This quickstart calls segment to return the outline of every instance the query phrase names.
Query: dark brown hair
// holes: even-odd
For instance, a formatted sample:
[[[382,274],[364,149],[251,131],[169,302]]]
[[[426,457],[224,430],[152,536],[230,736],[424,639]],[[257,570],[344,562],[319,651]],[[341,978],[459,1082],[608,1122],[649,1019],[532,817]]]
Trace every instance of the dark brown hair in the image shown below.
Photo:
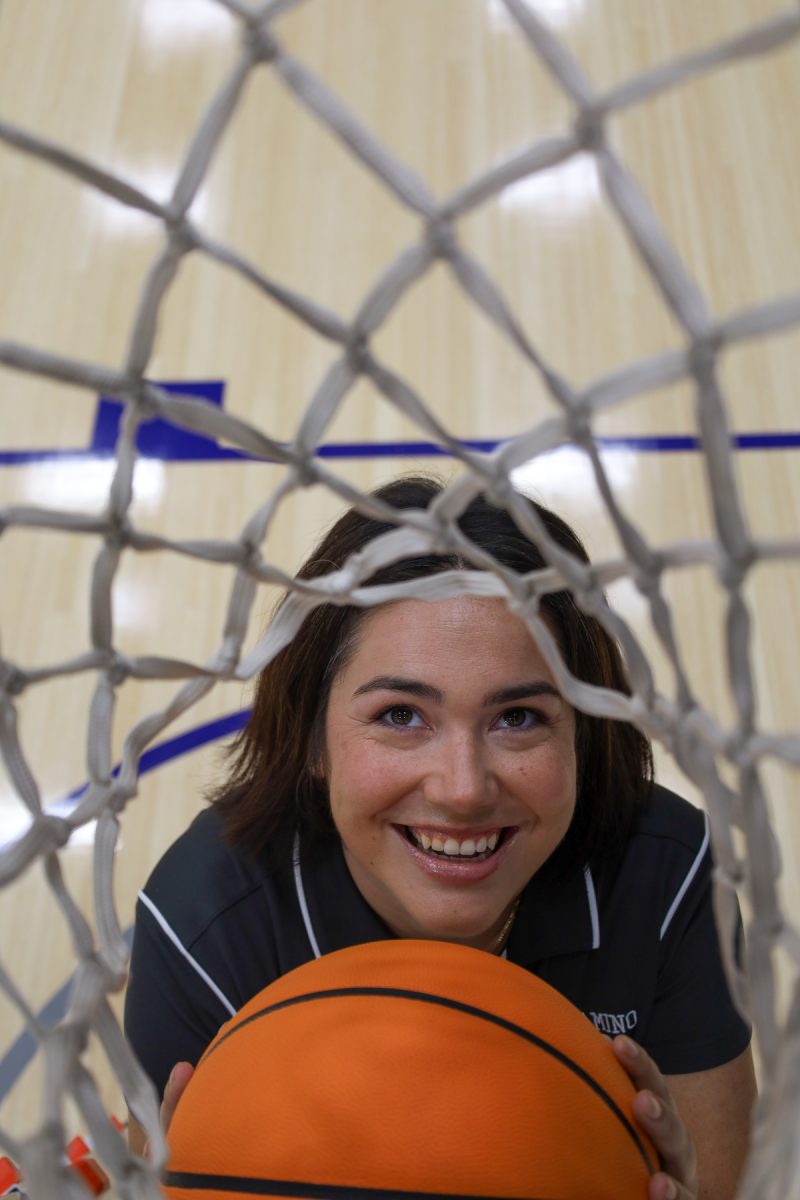
[[[275,862],[284,858],[296,830],[306,837],[334,833],[325,782],[314,769],[324,751],[324,721],[332,681],[354,648],[360,623],[371,609],[325,604],[311,612],[290,644],[265,666],[258,679],[250,721],[231,747],[231,769],[226,782],[212,798],[222,816],[227,841],[255,853],[267,852]],[[553,858],[561,869],[582,867],[589,858],[616,856],[652,780],[652,756],[648,739],[632,725],[586,715],[576,710],[577,804],[570,830]],[[543,596],[541,609],[555,635],[566,666],[581,681],[627,693],[631,690],[618,646],[598,622],[581,611],[567,590]],[[522,534],[509,514],[478,496],[467,506],[457,523],[464,536],[507,568],[525,575],[548,565],[537,546]],[[352,508],[335,523],[297,574],[300,579],[311,579],[339,569],[349,556],[392,527]],[[396,583],[452,569],[474,569],[474,564],[456,553],[405,559],[378,570],[369,584]],[[415,474],[378,488],[374,495],[395,509],[425,508],[444,488],[440,481]],[[552,540],[583,563],[589,560],[575,532],[557,515],[530,500]]]

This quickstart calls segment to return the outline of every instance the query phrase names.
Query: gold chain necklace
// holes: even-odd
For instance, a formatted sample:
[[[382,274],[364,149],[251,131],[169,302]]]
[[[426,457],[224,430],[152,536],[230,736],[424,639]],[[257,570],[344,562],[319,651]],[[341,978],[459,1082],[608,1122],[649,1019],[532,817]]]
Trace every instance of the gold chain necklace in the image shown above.
[[[503,948],[517,913],[520,902],[520,897],[517,897],[507,918],[502,928],[493,945],[490,947],[488,952],[494,954],[500,954]]]

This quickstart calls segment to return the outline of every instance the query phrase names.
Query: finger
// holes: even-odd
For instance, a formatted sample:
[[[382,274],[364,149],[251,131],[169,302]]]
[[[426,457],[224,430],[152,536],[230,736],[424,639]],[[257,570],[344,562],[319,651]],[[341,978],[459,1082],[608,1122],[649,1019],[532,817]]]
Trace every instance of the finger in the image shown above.
[[[691,1189],[696,1189],[696,1155],[694,1146],[682,1121],[673,1104],[665,1101],[649,1090],[637,1092],[632,1104],[633,1112],[637,1123],[648,1135],[659,1154],[664,1171],[691,1190],[688,1194],[695,1195]]]
[[[642,1047],[628,1038],[620,1036],[611,1044],[614,1054],[628,1072],[637,1091],[633,1101],[633,1112],[638,1125],[647,1133],[659,1154],[664,1171],[670,1175],[681,1190],[675,1194],[680,1196],[684,1187],[690,1190],[685,1194],[694,1198],[696,1191],[696,1154],[694,1145],[678,1112],[665,1080],[658,1067]],[[649,1200],[665,1200],[669,1193],[666,1174],[663,1182],[654,1183],[657,1192]]]
[[[645,1050],[630,1038],[618,1035],[612,1042],[612,1051],[627,1071],[637,1091],[648,1090],[654,1093],[666,1102],[671,1103],[671,1097],[662,1073]]]
[[[648,1187],[648,1200],[696,1200],[695,1194],[680,1185],[668,1175],[660,1172],[650,1179]]]
[[[187,1062],[179,1062],[174,1067],[165,1088],[161,1109],[161,1118],[162,1128],[167,1131],[174,1115],[175,1109],[186,1087],[194,1072],[192,1065]]]

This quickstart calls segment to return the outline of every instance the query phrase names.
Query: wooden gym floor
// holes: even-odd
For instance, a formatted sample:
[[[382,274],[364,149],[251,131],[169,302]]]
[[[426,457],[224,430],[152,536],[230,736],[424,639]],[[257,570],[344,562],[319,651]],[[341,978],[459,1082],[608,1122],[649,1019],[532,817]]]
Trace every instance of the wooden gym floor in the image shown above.
[[[280,37],[439,197],[521,146],[568,128],[568,102],[518,35],[499,0],[307,0],[281,18]],[[166,200],[190,138],[238,52],[237,23],[211,0],[4,0],[0,4],[0,119],[75,151]],[[611,134],[717,315],[799,290],[800,160],[795,122],[800,106],[800,43],[776,54],[722,69],[616,117]],[[348,318],[390,260],[419,237],[419,223],[262,68],[253,75],[190,216],[278,281]],[[513,187],[463,221],[460,237],[493,276],[548,360],[575,385],[681,344],[680,333],[601,194],[593,161],[586,156]],[[162,226],[0,142],[0,339],[111,367],[122,365],[145,276],[161,245]],[[195,254],[184,261],[165,307],[147,377],[159,381],[203,381],[227,410],[287,440],[338,349],[211,260]],[[439,266],[409,293],[374,341],[377,354],[414,387],[457,438],[494,441],[531,427],[554,410],[537,377]],[[99,513],[112,475],[96,393],[0,366],[0,507],[33,505]],[[754,536],[797,538],[800,513],[800,328],[739,346],[722,359],[741,495]],[[610,439],[605,460],[622,506],[654,546],[711,536],[712,519],[690,388],[684,384],[647,393],[597,419],[596,433]],[[778,0],[541,0],[533,6],[562,37],[598,89],[729,36],[782,10]],[[3,656],[28,669],[60,662],[89,646],[88,592],[97,539],[11,527],[0,540],[0,635]],[[114,888],[122,925],[130,925],[137,889],[163,850],[192,817],[219,773],[221,737],[249,701],[246,686],[219,686],[175,725],[125,815]],[[231,573],[175,555],[127,553],[113,593],[117,644],[123,654],[162,654],[203,662],[219,644]],[[183,439],[176,431],[136,468],[134,519],[139,527],[173,538],[233,538],[282,476],[278,466],[219,457],[181,461]],[[1,959],[36,1012],[57,1003],[73,961],[66,930],[37,868],[0,893]],[[86,778],[87,709],[93,681],[88,674],[29,688],[19,700],[21,741],[48,805],[60,802]],[[756,618],[757,680],[762,728],[781,733],[800,728],[797,570],[760,566],[748,592]],[[453,474],[453,461],[419,452],[427,436],[362,383],[350,395],[324,441],[351,449],[328,463],[338,475],[364,489],[415,466]],[[699,697],[724,722],[732,712],[723,658],[722,599],[709,570],[697,568],[668,581],[686,668]],[[577,526],[594,557],[615,553],[614,535],[579,453],[560,452],[530,466],[524,483]],[[0,995],[0,1124],[18,1134],[30,1129],[40,1102],[37,1062],[27,1063],[19,1014]],[[293,571],[341,505],[315,487],[280,513],[267,550],[274,563]],[[775,763],[767,769],[785,870],[785,904],[800,918],[795,774]],[[115,717],[115,746],[134,722],[173,694],[172,684],[126,684]],[[655,651],[643,604],[631,585],[615,585],[611,596],[655,656],[660,685],[670,693],[669,671]],[[78,836],[61,855],[69,886],[90,913],[91,850]],[[19,835],[26,820],[6,774],[0,771],[0,845]],[[123,1111],[114,1082],[97,1054],[92,1060],[110,1111]],[[700,801],[665,754],[659,753],[659,778]],[[258,609],[262,624],[276,596],[265,592]]]

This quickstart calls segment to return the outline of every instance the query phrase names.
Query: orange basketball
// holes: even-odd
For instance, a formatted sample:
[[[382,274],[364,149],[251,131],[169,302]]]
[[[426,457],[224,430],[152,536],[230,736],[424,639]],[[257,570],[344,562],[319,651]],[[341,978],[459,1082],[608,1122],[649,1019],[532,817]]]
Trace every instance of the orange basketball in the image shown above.
[[[327,955],[282,977],[251,1000],[220,1032],[205,1054],[178,1107],[169,1134],[171,1157],[165,1182],[172,1200],[239,1198],[244,1195],[342,1200],[433,1200],[440,1197],[521,1198],[533,1200],[645,1200],[648,1179],[657,1161],[653,1148],[635,1126],[631,1113],[632,1085],[607,1044],[586,1017],[550,987],[521,968],[489,954],[448,943],[400,939],[370,943]]]

